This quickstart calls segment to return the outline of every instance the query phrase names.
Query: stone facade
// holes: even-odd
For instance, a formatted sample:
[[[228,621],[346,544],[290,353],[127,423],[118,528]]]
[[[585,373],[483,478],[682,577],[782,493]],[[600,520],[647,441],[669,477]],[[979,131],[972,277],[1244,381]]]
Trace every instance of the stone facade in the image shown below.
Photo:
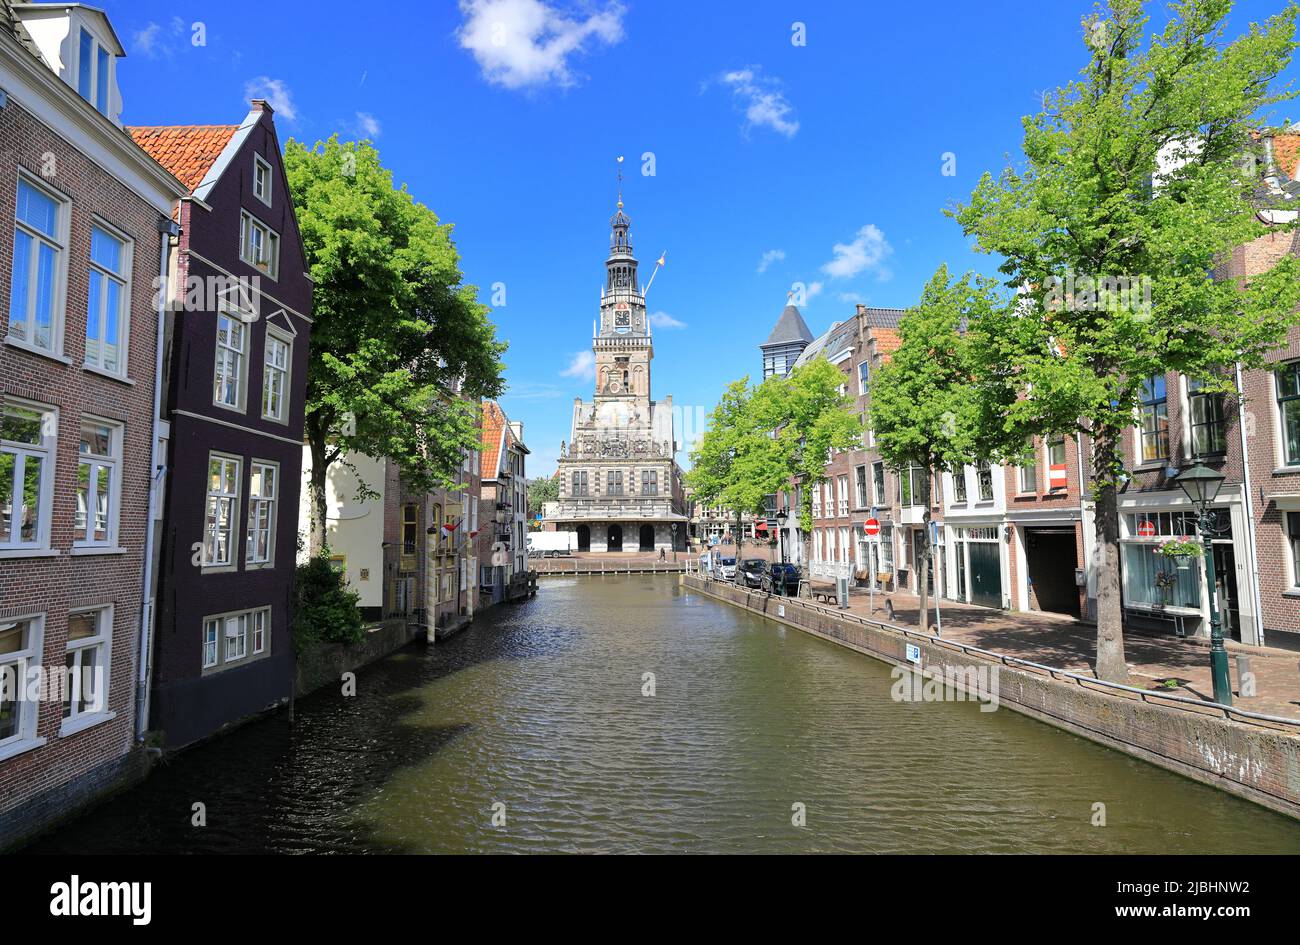
[[[629,238],[630,220],[624,213],[621,197],[611,224],[610,252],[593,341],[596,381],[593,401],[574,400],[569,441],[562,445],[559,463],[560,492],[555,514],[547,521],[558,529],[575,531],[579,551],[626,552],[685,549],[688,525],[680,469],[675,459],[677,448],[672,398],[652,401],[650,375],[653,347],[644,299]]]

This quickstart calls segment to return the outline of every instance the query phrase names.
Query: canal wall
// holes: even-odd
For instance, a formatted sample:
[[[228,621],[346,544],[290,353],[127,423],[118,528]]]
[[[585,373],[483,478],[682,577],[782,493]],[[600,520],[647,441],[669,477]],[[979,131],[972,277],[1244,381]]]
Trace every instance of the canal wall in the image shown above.
[[[298,655],[295,680],[295,695],[300,697],[329,685],[338,685],[343,673],[354,671],[378,660],[404,646],[421,635],[421,630],[410,627],[405,618],[388,619],[366,630],[366,637],[357,644],[330,643],[313,646]]]
[[[973,648],[797,599],[777,597],[688,575],[682,578],[685,587],[896,666],[909,667],[907,644],[919,648],[921,674],[958,680],[979,678],[979,672],[997,666],[999,705],[1249,800],[1300,820],[1300,728],[1258,719],[1226,717],[1222,707],[1155,693],[1116,688],[1072,674],[989,653],[971,653]]]

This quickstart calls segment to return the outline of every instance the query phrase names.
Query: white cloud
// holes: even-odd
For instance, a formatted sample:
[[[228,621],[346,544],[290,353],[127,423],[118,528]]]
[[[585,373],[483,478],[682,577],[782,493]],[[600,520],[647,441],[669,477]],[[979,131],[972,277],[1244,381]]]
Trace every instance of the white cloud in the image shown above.
[[[265,99],[278,115],[288,120],[295,120],[297,116],[291,91],[283,81],[263,75],[246,81],[244,93],[246,99]]]
[[[786,257],[785,251],[778,249],[764,251],[756,271],[761,274],[765,272],[773,262],[784,260]]]
[[[132,52],[150,59],[161,57],[170,59],[181,49],[191,45],[189,26],[179,17],[173,16],[166,28],[156,22],[151,21],[142,29],[132,33],[131,46]]]
[[[883,263],[892,253],[892,248],[886,240],[882,231],[873,224],[866,224],[858,230],[852,243],[836,243],[833,247],[834,258],[822,266],[820,270],[833,279],[851,278],[865,271],[874,271],[880,280],[888,279],[891,273]]]
[[[372,115],[365,112],[358,111],[356,114],[357,125],[361,133],[366,137],[372,139],[378,137],[381,133],[381,123]]]
[[[460,7],[465,19],[456,34],[461,46],[471,52],[488,82],[512,89],[542,86],[553,83],[562,87],[572,86],[578,81],[569,64],[570,57],[582,54],[590,40],[612,46],[624,38],[622,20],[625,10],[620,2],[611,2],[602,9],[584,17],[580,14],[568,15],[563,11],[540,0],[461,0]]]
[[[148,58],[153,58],[159,50],[161,27],[156,22],[149,22],[145,28],[134,33],[131,47],[133,52],[143,55]]]
[[[780,88],[780,81],[761,74],[761,68],[756,66],[724,73],[720,78],[721,82],[732,89],[734,97],[742,106],[746,118],[745,131],[753,127],[767,127],[789,138],[797,133],[799,126],[793,106],[788,102]]]
[[[857,303],[864,302],[865,298],[860,294],[856,292],[842,292],[837,294],[837,299],[842,302],[849,303]]]
[[[560,372],[562,376],[586,380],[595,380],[595,354],[589,350],[578,351],[573,355],[568,366]]]
[[[686,324],[664,311],[657,311],[649,315],[649,322],[653,327],[667,329],[686,328]]]
[[[805,295],[806,304],[811,302],[813,298],[821,294],[824,289],[824,283],[817,281],[807,284]]]

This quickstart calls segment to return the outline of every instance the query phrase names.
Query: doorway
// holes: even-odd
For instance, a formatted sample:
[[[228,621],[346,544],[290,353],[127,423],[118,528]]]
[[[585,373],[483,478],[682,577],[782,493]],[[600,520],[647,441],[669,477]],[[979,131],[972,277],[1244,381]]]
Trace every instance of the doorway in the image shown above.
[[[1225,638],[1241,641],[1241,627],[1237,588],[1234,550],[1232,544],[1215,542],[1212,546],[1215,573],[1216,593],[1223,633]]]
[[[655,527],[651,524],[642,524],[639,530],[639,550],[643,552],[649,551],[652,552],[655,548]]]
[[[588,525],[583,524],[577,527],[577,551],[589,552],[591,544],[591,531]]]
[[[914,571],[917,576],[916,590],[919,595],[921,575],[925,574],[926,588],[927,594],[932,596],[934,591],[934,557],[926,553],[925,540],[925,533],[923,529],[913,530],[913,557]]]
[[[608,527],[606,549],[611,552],[621,552],[623,549],[623,531],[621,525],[615,524]]]
[[[1025,530],[1025,554],[1028,576],[1028,604],[1031,609],[1080,617],[1080,594],[1075,575],[1078,568],[1076,534],[1073,527],[1052,528],[1029,528]]]
[[[1000,553],[999,544],[995,542],[968,542],[970,594],[971,603],[989,607],[1001,608],[1002,604]]]

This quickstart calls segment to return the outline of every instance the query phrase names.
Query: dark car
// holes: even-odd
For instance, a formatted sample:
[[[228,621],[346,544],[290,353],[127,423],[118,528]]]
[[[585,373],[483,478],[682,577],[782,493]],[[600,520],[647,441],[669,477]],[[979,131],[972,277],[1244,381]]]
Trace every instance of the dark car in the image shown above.
[[[767,573],[768,562],[763,559],[745,559],[740,564],[737,574],[737,582],[746,587],[757,588],[762,587],[764,578]]]
[[[796,565],[789,563],[773,563],[768,568],[763,585],[763,589],[771,593],[783,596],[797,596],[800,577],[800,571]]]

